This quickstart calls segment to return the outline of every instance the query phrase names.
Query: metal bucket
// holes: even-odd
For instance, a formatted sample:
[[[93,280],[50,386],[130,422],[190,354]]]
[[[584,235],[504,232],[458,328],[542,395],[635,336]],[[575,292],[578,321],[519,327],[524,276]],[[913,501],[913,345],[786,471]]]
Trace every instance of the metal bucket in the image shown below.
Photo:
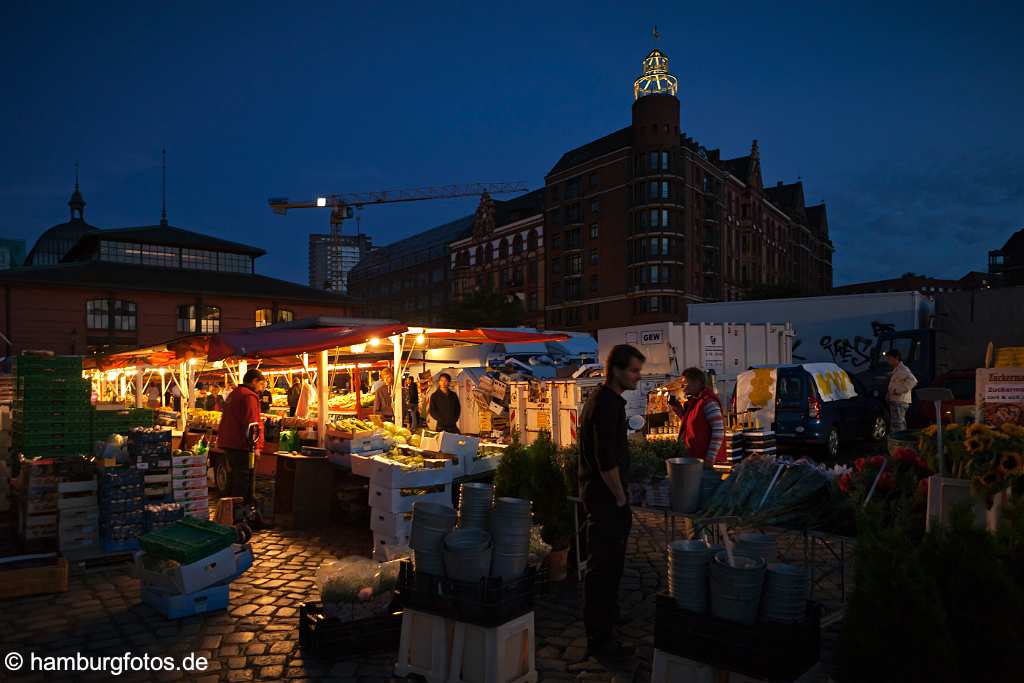
[[[776,538],[768,534],[756,533],[740,533],[736,538],[735,551],[740,554],[763,558],[767,562],[775,562],[777,558],[777,543]]]
[[[715,617],[746,624],[753,624],[758,614],[765,573],[766,563],[762,558],[733,553],[731,565],[728,554],[724,551],[718,553],[710,565],[710,588],[711,612]]]
[[[764,590],[760,607],[760,617],[762,621],[781,623],[803,622],[805,615],[809,579],[807,570],[800,566],[784,564],[769,564],[765,577]]]
[[[485,531],[477,529],[455,529],[444,538],[444,563],[446,575],[451,578],[464,581],[476,581],[489,575],[491,566],[493,546],[491,536]]]
[[[682,540],[673,542],[668,546],[667,561],[667,578],[668,590],[679,606],[694,613],[703,614],[707,612],[708,584],[708,546],[701,540]]]
[[[491,484],[472,482],[462,484],[460,490],[459,514],[458,527],[488,530],[492,504],[493,490]]]
[[[410,539],[410,547],[414,550],[424,551],[440,554],[444,538],[455,526],[455,511],[450,507],[436,503],[416,502],[413,506],[413,512]]]
[[[670,493],[672,511],[680,513],[691,513],[697,511],[699,506],[702,477],[704,465],[702,460],[693,458],[673,458],[665,460],[671,486]]]

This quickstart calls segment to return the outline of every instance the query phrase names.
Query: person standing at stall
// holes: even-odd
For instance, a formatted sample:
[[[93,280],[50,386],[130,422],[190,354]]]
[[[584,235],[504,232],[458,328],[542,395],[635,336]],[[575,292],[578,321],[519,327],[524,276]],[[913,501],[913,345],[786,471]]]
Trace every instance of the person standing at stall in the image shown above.
[[[382,418],[388,420],[393,420],[394,416],[393,393],[392,387],[394,378],[392,368],[384,368],[380,374],[380,380],[376,384],[373,392],[374,396],[374,412]]]
[[[248,432],[250,423],[258,424],[258,435],[255,447],[258,454],[261,450],[264,438],[264,428],[260,406],[260,396],[266,388],[266,380],[259,370],[251,369],[246,372],[243,378],[243,384],[232,391],[225,405],[218,428],[217,446],[224,450],[228,466],[228,496],[249,497],[249,457],[250,449]]]
[[[901,354],[898,349],[893,348],[885,352],[884,356],[892,369],[888,385],[886,398],[890,408],[890,433],[907,430],[906,415],[912,401],[912,392],[918,381],[912,372],[902,361]]]
[[[698,368],[693,367],[685,369],[682,376],[683,391],[688,400],[682,405],[674,395],[669,400],[669,404],[680,418],[682,423],[678,439],[687,448],[687,457],[701,459],[709,467],[716,463],[724,463],[725,453],[725,423],[721,404],[717,395],[707,386],[704,372]]]
[[[587,516],[587,544],[589,555],[584,583],[584,620],[590,657],[618,659],[632,655],[634,650],[615,640],[614,628],[620,619],[618,592],[623,570],[628,536],[631,529],[631,512],[626,494],[629,463],[624,391],[636,388],[645,358],[641,351],[623,343],[614,347],[607,358],[605,382],[588,399],[582,409],[578,432],[579,457],[578,474],[580,493]]]
[[[438,377],[438,389],[431,395],[429,403],[429,414],[436,422],[436,431],[444,431],[454,433],[460,433],[457,423],[461,414],[461,406],[458,396],[450,389],[451,377],[448,373],[441,373]]]
[[[404,408],[405,421],[407,426],[410,430],[415,430],[418,426],[418,420],[419,400],[417,384],[411,375],[406,375],[403,380],[403,390],[402,397]]]
[[[294,418],[301,394],[301,383],[299,379],[294,379],[289,387],[287,394],[287,398],[289,410],[289,416]]]

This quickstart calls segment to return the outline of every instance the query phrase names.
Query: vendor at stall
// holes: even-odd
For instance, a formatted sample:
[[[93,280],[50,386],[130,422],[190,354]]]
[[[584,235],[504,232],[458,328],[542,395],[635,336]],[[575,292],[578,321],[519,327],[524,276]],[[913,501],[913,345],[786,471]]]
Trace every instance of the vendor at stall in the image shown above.
[[[251,369],[246,372],[243,378],[243,384],[232,391],[225,405],[218,428],[217,439],[217,446],[224,451],[228,465],[228,478],[227,495],[247,498],[249,494],[248,486],[249,478],[249,457],[250,447],[248,435],[249,425],[255,423],[258,427],[258,437],[255,446],[257,454],[262,450],[264,435],[264,426],[260,408],[260,395],[266,388],[267,381],[259,370]]]
[[[389,368],[384,368],[380,374],[380,381],[375,387],[374,392],[374,412],[382,418],[390,420],[394,418],[394,409],[392,397],[393,371]]]
[[[302,390],[301,381],[296,379],[290,384],[287,394],[287,399],[289,410],[289,417],[295,417]]]
[[[430,396],[429,407],[429,414],[436,422],[436,431],[444,431],[454,433],[460,433],[457,423],[461,414],[461,407],[459,397],[450,389],[451,377],[448,373],[441,373],[438,377],[438,389]]]
[[[722,408],[719,398],[706,384],[705,373],[697,367],[685,369],[682,376],[682,388],[687,400],[684,405],[673,395],[669,400],[669,404],[682,421],[678,439],[687,447],[687,457],[703,459],[707,466],[725,462],[725,426]]]

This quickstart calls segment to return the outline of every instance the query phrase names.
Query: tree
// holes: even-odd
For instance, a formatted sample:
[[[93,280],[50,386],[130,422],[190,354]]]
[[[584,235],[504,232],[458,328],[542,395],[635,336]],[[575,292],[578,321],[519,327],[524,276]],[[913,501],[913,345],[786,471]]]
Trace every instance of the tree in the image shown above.
[[[450,307],[443,319],[446,325],[456,328],[497,327],[513,327],[521,325],[525,316],[525,312],[521,299],[489,290],[480,290],[468,295],[460,302]]]

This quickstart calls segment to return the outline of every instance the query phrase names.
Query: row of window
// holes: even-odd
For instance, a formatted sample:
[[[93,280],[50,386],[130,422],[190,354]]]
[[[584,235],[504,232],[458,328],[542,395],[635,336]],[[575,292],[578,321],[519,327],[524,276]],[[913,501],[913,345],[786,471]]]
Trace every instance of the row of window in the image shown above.
[[[634,213],[631,228],[631,233],[634,234],[671,228],[676,222],[676,212],[665,208],[658,209],[645,209]]]
[[[564,248],[566,250],[583,248],[582,233],[580,228],[572,228],[562,233],[554,232],[551,239],[552,249],[556,250]],[[589,226],[588,236],[590,240],[598,240],[599,232],[598,224],[594,223]]]
[[[628,244],[628,263],[634,263],[651,260],[674,258],[681,261],[683,257],[683,238],[663,236],[661,237],[646,237],[630,240]]]
[[[672,286],[676,280],[676,276],[681,276],[683,270],[677,266],[657,264],[630,268],[630,284],[635,288],[642,289],[663,288]]]
[[[198,249],[181,248],[141,243],[121,242],[100,240],[99,259],[103,261],[149,265],[164,267],[239,273],[252,273],[252,256]]]
[[[524,251],[536,251],[538,244],[538,237],[536,231],[531,229],[524,240],[521,234],[517,233],[510,241],[503,237],[497,244],[489,248],[485,245],[477,245],[475,253],[475,264],[491,263],[495,258],[500,259],[508,258],[511,245],[511,256],[521,255]],[[455,260],[456,266],[468,267],[470,263],[470,252],[467,248],[458,252]]]
[[[117,299],[94,299],[86,302],[86,323],[89,330],[125,331],[132,332],[138,329],[137,303],[133,301]],[[182,304],[177,307],[176,328],[178,333],[186,334],[198,332],[205,333],[216,333],[220,331],[221,310],[219,306],[188,304]],[[281,308],[257,308],[255,315],[255,326],[259,327],[278,322],[292,321],[294,317],[293,311]]]
[[[599,304],[594,303],[583,306],[578,306],[550,311],[547,316],[549,327],[568,326],[581,325],[584,321],[584,313],[588,322],[593,322],[599,320],[600,310]]]
[[[597,189],[600,185],[600,175],[596,172],[592,172],[587,177],[587,183],[585,187],[584,182],[584,176],[576,176],[564,182],[564,199],[573,199],[582,196],[586,187],[590,190]],[[552,185],[549,189],[549,195],[552,201],[557,201],[560,197],[560,185]]]

